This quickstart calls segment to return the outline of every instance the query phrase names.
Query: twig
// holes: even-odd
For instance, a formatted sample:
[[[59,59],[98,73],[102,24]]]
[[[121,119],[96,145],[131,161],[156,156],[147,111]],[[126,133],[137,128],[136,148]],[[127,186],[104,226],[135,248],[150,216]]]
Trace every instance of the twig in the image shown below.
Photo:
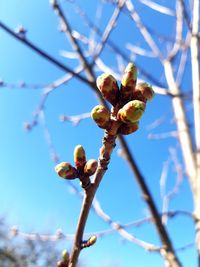
[[[79,219],[76,231],[75,238],[71,255],[68,267],[75,267],[77,260],[81,250],[81,243],[83,236],[83,234],[88,215],[92,204],[93,199],[101,181],[107,169],[112,151],[115,145],[115,141],[117,136],[116,134],[119,126],[117,122],[115,123],[117,124],[113,124],[113,131],[112,135],[106,132],[105,133],[103,140],[103,145],[100,151],[99,165],[96,172],[94,176],[94,181],[91,185],[85,192]]]
[[[175,14],[174,10],[173,10],[169,8],[156,3],[150,0],[140,0],[141,3],[149,7],[154,10],[156,10],[156,11],[166,15],[173,16],[175,16]]]
[[[131,17],[135,22],[137,27],[138,27],[146,42],[148,44],[152,51],[155,55],[157,57],[161,60],[163,57],[157,45],[153,39],[147,28],[145,27],[140,18],[140,17],[136,11],[131,1],[129,0],[127,0],[126,3],[126,7],[129,12],[129,13]]]
[[[16,33],[0,21],[0,27],[13,37],[17,39],[23,43],[37,53],[47,60],[55,65],[66,72],[68,72],[76,77],[83,82],[87,84],[90,84],[90,82],[84,77],[77,73],[76,73],[71,69],[56,59],[51,56],[41,49],[35,45],[26,38],[21,37],[20,35]]]

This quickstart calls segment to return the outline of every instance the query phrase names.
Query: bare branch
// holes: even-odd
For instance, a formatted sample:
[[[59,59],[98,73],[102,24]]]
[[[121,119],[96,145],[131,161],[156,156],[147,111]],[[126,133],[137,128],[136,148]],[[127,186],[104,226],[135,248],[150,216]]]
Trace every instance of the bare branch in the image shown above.
[[[175,14],[174,10],[173,10],[169,8],[156,3],[154,1],[148,0],[140,0],[141,3],[151,8],[152,9],[157,11],[163,14],[171,16],[175,16]]]

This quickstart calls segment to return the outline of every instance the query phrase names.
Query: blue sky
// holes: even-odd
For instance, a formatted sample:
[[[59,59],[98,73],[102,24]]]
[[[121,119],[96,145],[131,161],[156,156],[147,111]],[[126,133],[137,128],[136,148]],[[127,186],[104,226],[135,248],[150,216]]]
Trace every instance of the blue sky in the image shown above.
[[[24,231],[52,232],[61,227],[66,234],[74,233],[80,208],[80,199],[71,193],[66,182],[56,176],[45,138],[44,129],[41,122],[28,133],[23,128],[24,122],[30,122],[42,96],[42,87],[36,90],[30,89],[12,89],[0,87],[0,119],[1,123],[0,140],[0,213],[7,214],[9,223],[17,225]],[[99,102],[94,93],[85,85],[73,78],[69,83],[58,88],[50,94],[45,104],[45,113],[46,121],[53,143],[61,161],[73,162],[73,149],[77,144],[81,144],[85,147],[88,158],[98,158],[103,131],[97,127],[91,119],[84,120],[76,127],[69,123],[60,123],[59,118],[60,114],[75,115],[88,112]],[[169,157],[169,147],[176,147],[179,155],[180,150],[176,139],[171,138],[151,141],[147,138],[149,133],[148,126],[158,118],[163,116],[167,117],[165,123],[155,129],[155,133],[169,131],[174,129],[172,109],[170,99],[156,95],[155,99],[149,103],[138,132],[126,138],[153,194],[159,208],[162,208],[159,186],[159,182],[163,164]],[[71,68],[77,64],[71,60],[61,57],[59,51],[63,50],[72,51],[69,43],[64,34],[57,31],[58,25],[58,20],[47,1],[2,0],[0,4],[0,19],[13,29],[22,24],[28,31],[28,37],[35,43]],[[106,212],[115,220],[123,224],[146,216],[148,212],[128,165],[117,153],[119,146],[117,142],[108,171],[105,176],[99,189],[97,196]],[[47,61],[41,58],[32,51],[0,29],[0,76],[6,83],[16,83],[22,81],[27,83],[46,84],[62,77],[65,73]],[[134,265],[145,267],[148,262],[148,267],[159,267],[164,266],[162,259],[158,255],[149,253],[133,244],[122,240],[120,236],[116,234],[98,240],[97,245],[82,252],[82,260],[87,262],[88,267],[108,266],[113,262],[116,267],[130,267]],[[139,34],[136,28],[130,26],[130,21],[124,14],[120,19],[119,25],[110,36],[129,57],[129,52],[124,44],[132,41],[131,36],[137,45],[147,48]],[[194,236],[191,219],[180,217],[169,222],[169,232],[174,237],[175,247],[179,247],[192,241]],[[172,200],[170,204],[171,209],[191,210],[192,205],[191,196],[186,179],[184,179],[179,195]],[[138,10],[143,13],[144,22],[151,21],[151,27],[164,34],[168,34],[168,28],[172,28],[173,18],[168,18],[167,25],[164,18],[163,25],[158,25],[159,15],[149,17],[149,11],[143,5],[136,3]],[[140,57],[137,62],[159,79],[160,83],[166,84],[161,66],[158,62]],[[154,227],[148,224],[138,228],[131,228],[130,232],[147,241],[159,244]],[[69,19],[74,28],[87,35],[89,31],[72,10],[71,5],[62,1],[64,9],[69,15]],[[85,232],[101,231],[109,227],[91,211]],[[186,266],[195,266],[195,255],[192,248],[180,253],[180,257]],[[99,25],[104,28],[113,10],[112,5],[107,4]],[[98,1],[84,1],[84,7],[89,15],[94,16]],[[113,54],[109,50],[102,53],[102,57],[111,66],[116,69],[116,62]],[[175,182],[175,175],[173,165],[169,171],[168,187],[171,188]],[[181,225],[188,226],[183,236]],[[189,77],[185,76],[185,81],[189,83]],[[70,248],[69,241],[65,247]],[[73,182],[79,187],[78,181]],[[158,1],[166,4],[167,1]]]

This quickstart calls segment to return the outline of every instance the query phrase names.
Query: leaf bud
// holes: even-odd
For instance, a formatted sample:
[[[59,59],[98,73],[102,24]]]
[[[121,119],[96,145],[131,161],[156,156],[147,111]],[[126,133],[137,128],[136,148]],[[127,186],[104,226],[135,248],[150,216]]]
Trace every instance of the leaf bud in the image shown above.
[[[70,163],[66,162],[62,162],[57,165],[56,164],[55,170],[60,177],[67,179],[73,179],[77,178],[77,173],[78,175],[77,171]]]
[[[101,75],[97,78],[97,86],[101,93],[104,98],[105,99],[111,103],[114,107],[116,105],[118,100],[119,90],[116,79],[110,74],[105,73]]]
[[[100,128],[104,128],[104,129],[108,126],[110,119],[110,112],[102,105],[98,105],[94,107],[91,112],[91,116],[92,118],[97,124]]]
[[[134,89],[135,89],[137,78],[137,70],[136,66],[132,63],[129,63],[126,68],[122,77],[121,84],[120,92],[120,96],[123,101],[127,101],[132,99]]]
[[[74,161],[77,168],[77,170],[81,170],[83,169],[86,162],[86,158],[85,151],[83,147],[84,146],[78,145],[74,148]]]
[[[95,159],[91,159],[87,161],[84,167],[84,174],[90,176],[94,174],[97,168],[98,164],[98,163]]]
[[[132,100],[123,106],[118,112],[117,116],[118,120],[119,120],[125,123],[133,123],[139,120],[143,114],[145,110],[145,103],[141,101],[137,100]]]

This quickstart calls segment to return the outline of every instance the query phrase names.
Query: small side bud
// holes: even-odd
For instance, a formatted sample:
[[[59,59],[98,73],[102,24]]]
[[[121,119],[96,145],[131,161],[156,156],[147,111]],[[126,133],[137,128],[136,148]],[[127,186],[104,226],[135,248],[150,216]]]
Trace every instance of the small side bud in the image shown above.
[[[100,128],[104,128],[104,129],[108,126],[110,119],[110,112],[102,105],[98,105],[94,107],[91,112],[91,116],[92,118],[97,124]]]
[[[98,163],[95,159],[91,159],[87,161],[84,167],[84,174],[90,176],[94,174],[97,168],[98,164]]]
[[[122,77],[121,84],[120,92],[120,96],[123,101],[127,101],[132,99],[134,89],[135,89],[137,78],[137,70],[136,66],[132,63],[129,63],[126,68]]]
[[[61,163],[57,165],[56,164],[55,170],[60,177],[67,179],[73,179],[77,178],[77,171],[70,163],[66,162],[63,162]]]
[[[139,128],[139,123],[137,120],[137,122],[129,124],[125,124],[125,123],[120,126],[118,130],[118,132],[119,134],[128,135],[138,130]]]
[[[136,99],[146,102],[152,100],[154,96],[154,92],[152,86],[147,83],[143,83],[145,82],[141,83],[138,83],[135,90],[133,94],[133,98]]]
[[[63,261],[66,263],[68,263],[69,259],[69,254],[67,250],[65,250],[67,249],[63,250],[62,255]]]
[[[81,170],[83,169],[86,162],[86,158],[85,151],[83,147],[84,146],[78,145],[74,148],[74,160],[77,170]]]
[[[141,101],[137,100],[132,100],[122,107],[118,112],[117,116],[118,120],[119,120],[125,123],[134,123],[138,121],[141,117],[143,114],[145,110],[145,103]]]
[[[97,237],[94,235],[92,236],[87,240],[86,241],[82,241],[81,246],[81,248],[84,248],[89,247],[95,244],[97,240]]]
[[[103,74],[97,78],[97,86],[100,91],[102,94],[102,96],[114,106],[118,101],[119,90],[116,79],[110,74],[105,74],[107,73]]]

